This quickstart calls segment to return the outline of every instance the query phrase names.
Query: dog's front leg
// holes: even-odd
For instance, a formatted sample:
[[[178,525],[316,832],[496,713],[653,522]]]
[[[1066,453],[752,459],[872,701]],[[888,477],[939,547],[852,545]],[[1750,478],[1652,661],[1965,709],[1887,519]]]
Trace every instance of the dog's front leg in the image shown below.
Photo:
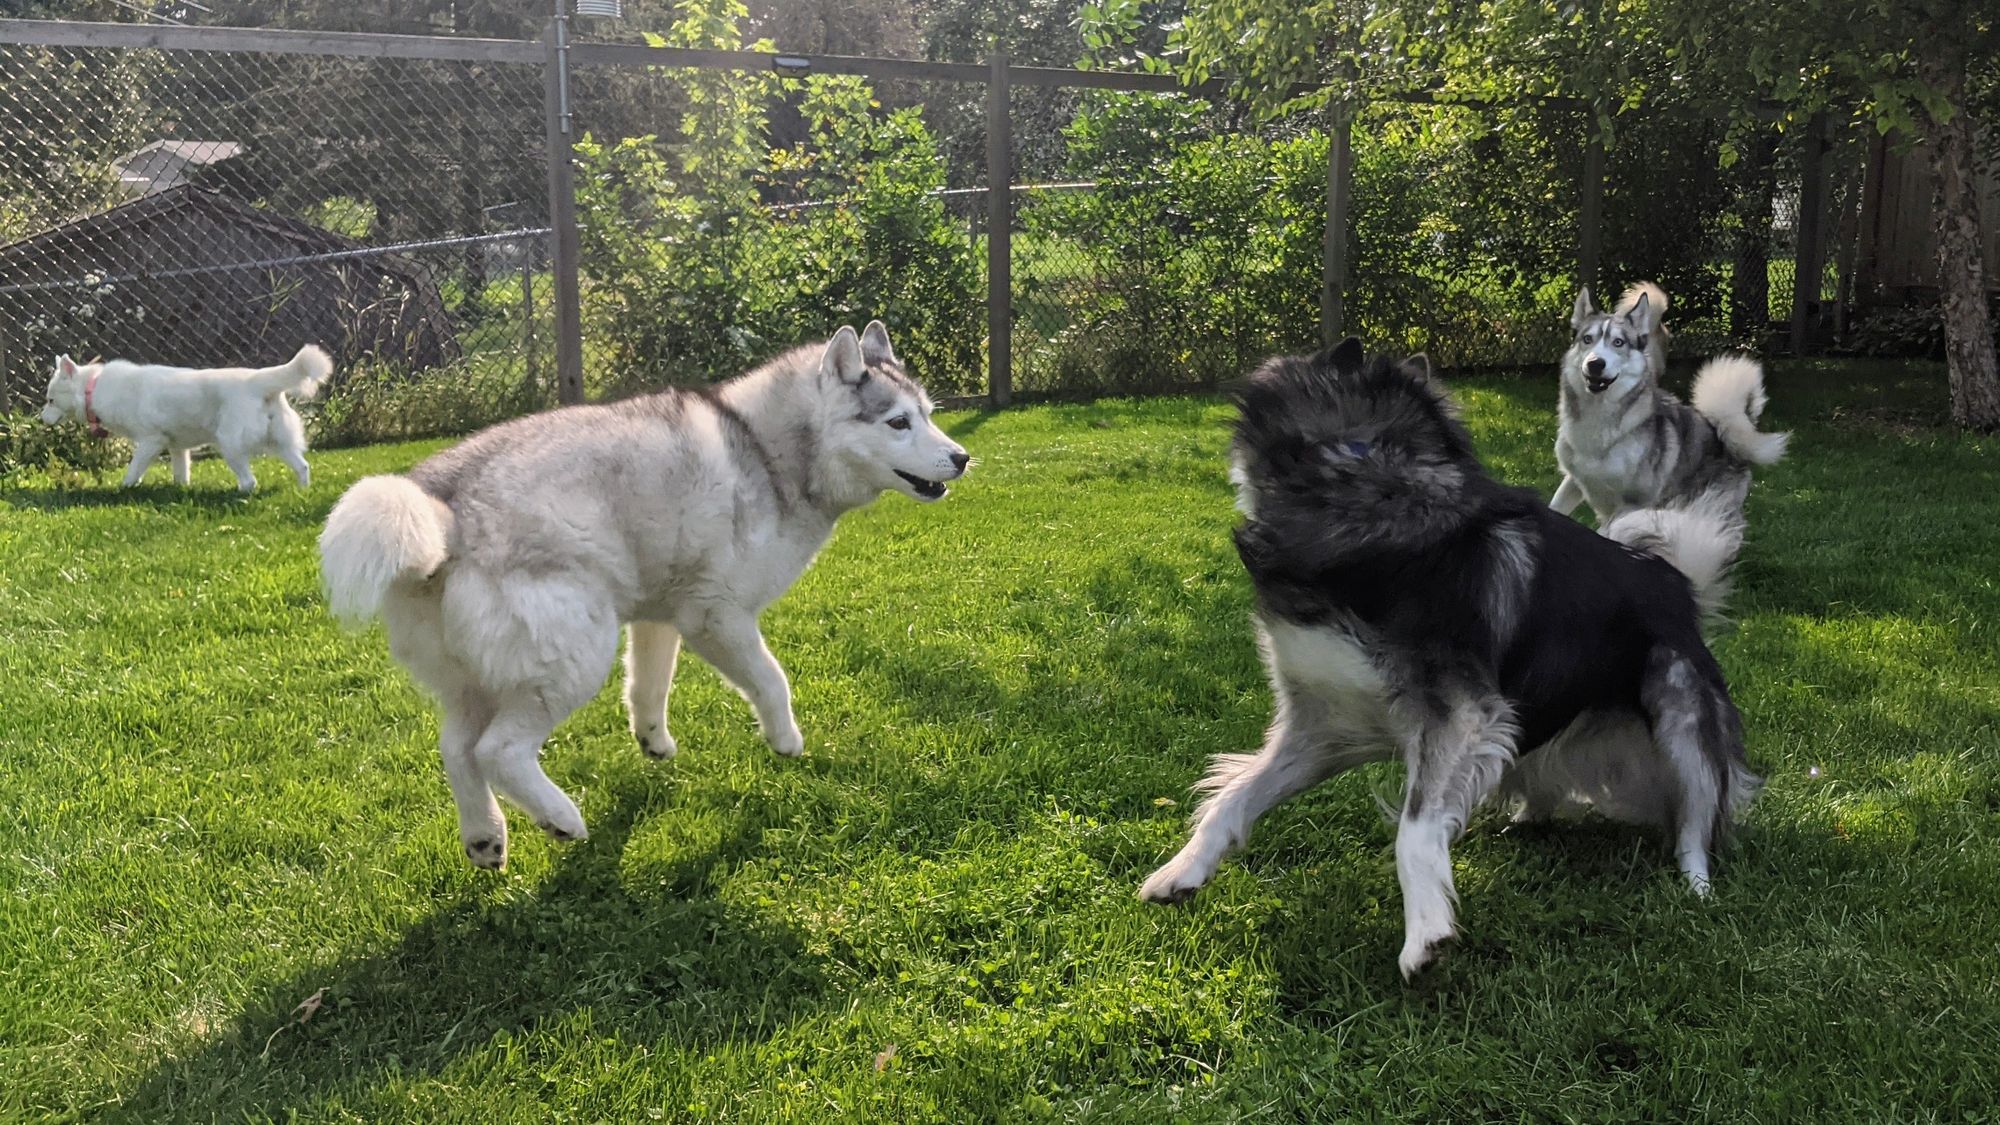
[[[134,453],[122,483],[124,487],[131,487],[139,483],[154,460],[158,458],[165,448],[165,440],[155,437],[134,438]]]
[[[744,613],[717,613],[711,614],[700,629],[685,633],[687,644],[745,696],[754,708],[767,743],[781,756],[791,757],[803,754],[804,740],[792,712],[790,687],[784,672],[766,645],[754,616]]]
[[[1165,903],[1183,901],[1213,878],[1223,856],[1246,843],[1252,825],[1272,807],[1366,757],[1361,753],[1342,755],[1332,751],[1321,707],[1311,699],[1294,699],[1280,686],[1277,712],[1262,749],[1254,754],[1219,754],[1197,787],[1211,792],[1195,814],[1193,834],[1183,848],[1145,881],[1139,892],[1141,899]]]
[[[1404,804],[1395,843],[1398,876],[1405,902],[1406,940],[1398,962],[1404,977],[1411,977],[1431,961],[1438,945],[1453,936],[1455,892],[1449,849],[1475,809],[1499,782],[1514,755],[1516,731],[1509,706],[1499,697],[1471,689],[1433,691],[1405,705],[1414,735],[1406,741],[1407,784]]]
[[[1565,475],[1558,489],[1552,498],[1549,505],[1552,510],[1564,515],[1570,515],[1584,498],[1582,489],[1572,477]]]

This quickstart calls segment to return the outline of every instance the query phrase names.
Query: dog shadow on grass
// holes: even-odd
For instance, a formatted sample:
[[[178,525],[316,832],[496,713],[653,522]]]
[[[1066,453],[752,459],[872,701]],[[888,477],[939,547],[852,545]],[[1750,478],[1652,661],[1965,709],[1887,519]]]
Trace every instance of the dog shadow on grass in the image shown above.
[[[273,499],[268,493],[295,490],[289,477],[248,495],[241,493],[232,485],[201,485],[181,486],[168,483],[142,483],[128,488],[112,484],[67,488],[51,486],[0,487],[0,505],[51,512],[80,509],[148,508],[165,510],[190,509],[213,514],[239,512],[265,498],[267,504]]]
[[[800,936],[779,917],[719,901],[703,890],[712,870],[733,867],[758,847],[757,809],[736,809],[707,844],[647,870],[642,885],[621,880],[627,840],[657,803],[652,784],[625,783],[613,807],[594,811],[591,839],[563,849],[547,879],[531,889],[509,881],[469,891],[383,949],[312,968],[266,989],[206,1044],[163,1061],[119,1099],[118,1119],[138,1121],[203,1118],[268,1119],[324,1110],[329,1102],[366,1116],[384,1084],[443,1076],[494,1041],[575,1024],[594,1037],[615,1036],[633,1055],[660,1050],[699,1055],[721,1043],[763,1040],[827,1004],[829,987],[820,959],[807,953]],[[316,995],[320,1004],[301,1022],[299,1004]]]

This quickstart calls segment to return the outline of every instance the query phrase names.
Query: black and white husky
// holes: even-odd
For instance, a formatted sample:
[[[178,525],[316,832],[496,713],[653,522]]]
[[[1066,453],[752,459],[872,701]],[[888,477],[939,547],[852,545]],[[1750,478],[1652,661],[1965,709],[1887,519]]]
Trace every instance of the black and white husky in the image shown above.
[[[1231,462],[1245,519],[1234,539],[1256,591],[1256,623],[1276,699],[1276,714],[1261,752],[1220,755],[1201,787],[1208,790],[1187,845],[1143,884],[1142,898],[1174,902],[1195,892],[1267,809],[1330,776],[1366,762],[1400,757],[1408,772],[1395,849],[1407,918],[1401,970],[1414,974],[1454,931],[1454,888],[1448,848],[1479,804],[1497,793],[1532,818],[1588,805],[1616,818],[1665,827],[1685,877],[1697,893],[1708,892],[1711,854],[1759,783],[1745,763],[1740,719],[1702,634],[1702,619],[1742,538],[1739,518],[1721,505],[1628,511],[1598,534],[1487,476],[1462,425],[1422,359],[1365,362],[1358,340],[1316,357],[1272,359],[1242,385]]]
[[[1756,423],[1766,403],[1761,365],[1745,355],[1713,357],[1697,373],[1688,405],[1659,386],[1665,363],[1667,332],[1662,323],[1668,299],[1659,288],[1644,282],[1628,290],[1614,311],[1594,311],[1588,289],[1581,290],[1573,309],[1574,340],[1561,363],[1560,417],[1556,456],[1564,478],[1549,505],[1565,515],[1586,501],[1602,524],[1627,509],[1670,506],[1697,500],[1741,508],[1749,492],[1752,465],[1771,465],[1783,457],[1789,435],[1758,432]]]
[[[924,502],[939,500],[970,463],[965,451],[933,424],[931,401],[898,361],[882,323],[873,321],[858,337],[851,327],[704,392],[672,390],[606,405],[572,406],[495,426],[399,475],[368,477],[351,486],[331,511],[319,543],[330,608],[347,621],[384,620],[392,653],[441,703],[440,752],[457,807],[464,853],[478,867],[504,865],[508,831],[494,792],[506,796],[558,840],[587,834],[579,807],[541,770],[539,752],[555,726],[598,692],[617,654],[620,625],[628,627],[626,698],[632,733],[645,754],[666,759],[678,749],[665,717],[669,688],[683,641],[749,699],[772,750],[789,757],[805,750],[785,674],[760,635],[758,614],[797,581],[842,515],[892,490]]]

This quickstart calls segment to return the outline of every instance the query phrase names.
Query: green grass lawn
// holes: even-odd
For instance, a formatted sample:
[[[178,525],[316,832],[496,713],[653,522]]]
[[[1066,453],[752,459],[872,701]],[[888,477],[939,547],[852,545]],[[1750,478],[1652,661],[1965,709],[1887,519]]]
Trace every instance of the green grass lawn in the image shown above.
[[[462,860],[429,710],[373,634],[342,635],[319,603],[313,541],[328,506],[357,475],[407,467],[435,442],[324,453],[307,494],[261,463],[265,491],[239,501],[218,462],[198,463],[194,488],[24,478],[0,482],[0,1119],[618,1121],[726,1116],[748,1120],[1994,1120],[2000,1064],[2000,445],[1936,428],[1937,369],[1814,365],[1777,372],[1772,421],[1797,429],[1791,460],[1760,476],[1732,631],[1718,640],[1767,789],[1708,903],[1691,899],[1656,840],[1602,824],[1522,832],[1483,817],[1455,851],[1465,936],[1416,984],[1396,976],[1401,924],[1389,830],[1372,801],[1394,772],[1351,774],[1276,811],[1207,892],[1180,910],[1141,905],[1135,887],[1183,838],[1188,789],[1209,753],[1254,746],[1269,715],[1221,465],[1228,408],[1210,399],[1116,402],[948,418],[982,467],[939,506],[891,498],[848,519],[814,570],[766,616],[771,644],[794,677],[808,757],[778,761],[760,744],[747,706],[690,657],[673,701],[681,757],[655,766],[630,745],[612,688],[557,732],[546,760],[591,823],[588,842],[559,847],[518,819],[511,869],[482,874]],[[1488,459],[1512,481],[1551,489],[1554,386],[1548,380],[1468,382],[1461,393]]]

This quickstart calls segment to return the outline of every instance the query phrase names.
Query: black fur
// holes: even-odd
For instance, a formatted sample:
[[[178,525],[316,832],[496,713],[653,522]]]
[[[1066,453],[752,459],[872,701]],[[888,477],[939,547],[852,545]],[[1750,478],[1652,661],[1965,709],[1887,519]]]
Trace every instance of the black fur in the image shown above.
[[[1706,754],[1717,784],[1720,830],[1732,805],[1729,787],[1742,764],[1740,723],[1723,678],[1700,633],[1700,616],[1689,582],[1666,561],[1619,544],[1551,511],[1532,493],[1500,484],[1486,473],[1442,388],[1414,363],[1364,362],[1358,340],[1317,356],[1274,358],[1240,385],[1233,455],[1243,470],[1254,513],[1236,532],[1236,546],[1254,585],[1260,613],[1296,624],[1353,628],[1398,694],[1425,714],[1438,712],[1444,692],[1496,694],[1512,707],[1519,753],[1530,753],[1587,712],[1611,709],[1645,716],[1661,670],[1682,661],[1696,677]]]

